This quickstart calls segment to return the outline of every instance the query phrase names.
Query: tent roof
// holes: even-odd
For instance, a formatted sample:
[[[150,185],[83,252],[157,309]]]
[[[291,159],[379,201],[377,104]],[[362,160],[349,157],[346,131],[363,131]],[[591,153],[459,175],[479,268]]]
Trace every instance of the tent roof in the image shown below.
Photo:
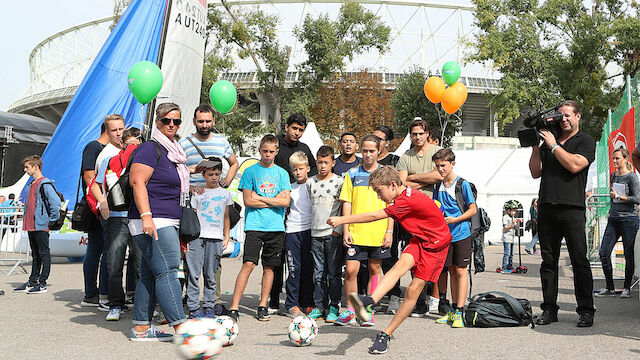
[[[314,122],[308,122],[303,134],[300,138],[300,141],[308,146],[314,156],[322,145],[324,145],[322,140],[317,130],[317,128]]]
[[[41,143],[48,143],[52,135],[56,128],[56,125],[46,120],[31,115],[10,113],[2,111],[0,111],[0,127],[11,126],[13,127],[13,137],[18,140]],[[0,133],[0,137],[4,137],[4,129]]]

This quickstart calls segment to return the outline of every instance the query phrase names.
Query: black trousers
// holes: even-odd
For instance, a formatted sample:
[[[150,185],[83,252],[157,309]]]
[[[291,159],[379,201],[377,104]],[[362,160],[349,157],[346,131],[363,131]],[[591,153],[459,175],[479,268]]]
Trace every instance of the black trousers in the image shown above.
[[[577,303],[577,313],[595,312],[593,301],[593,280],[590,265],[586,255],[587,250],[585,228],[585,209],[580,207],[565,205],[544,204],[539,208],[538,231],[542,260],[540,271],[543,295],[542,310],[557,312],[559,308],[557,304],[558,284],[558,265],[562,238],[565,239],[574,275],[574,291]]]
[[[29,284],[32,286],[39,284],[45,287],[50,274],[51,262],[51,258],[49,244],[49,232],[45,231],[28,231],[28,237],[32,255],[32,270],[29,279]]]

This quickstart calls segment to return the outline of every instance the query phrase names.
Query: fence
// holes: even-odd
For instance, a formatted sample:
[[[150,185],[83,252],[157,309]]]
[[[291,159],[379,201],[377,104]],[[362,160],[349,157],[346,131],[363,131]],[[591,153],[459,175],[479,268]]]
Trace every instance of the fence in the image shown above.
[[[20,267],[26,273],[28,273],[24,265],[29,262],[30,248],[27,239],[22,237],[22,228],[23,206],[17,207],[0,207],[0,265],[7,265],[12,266],[6,275],[10,275]]]

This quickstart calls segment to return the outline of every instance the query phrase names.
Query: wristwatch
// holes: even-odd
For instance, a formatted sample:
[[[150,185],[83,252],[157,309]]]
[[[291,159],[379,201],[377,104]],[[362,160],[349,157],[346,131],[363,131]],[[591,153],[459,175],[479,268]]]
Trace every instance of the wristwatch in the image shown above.
[[[551,153],[553,153],[555,149],[559,147],[559,145],[557,144],[553,144],[550,148]]]

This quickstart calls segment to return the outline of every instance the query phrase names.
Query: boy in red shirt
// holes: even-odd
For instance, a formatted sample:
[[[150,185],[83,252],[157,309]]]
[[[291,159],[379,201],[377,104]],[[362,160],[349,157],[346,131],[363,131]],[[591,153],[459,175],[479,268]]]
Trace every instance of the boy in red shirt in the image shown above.
[[[372,313],[373,307],[395,284],[407,271],[411,270],[413,278],[406,292],[404,300],[390,323],[384,331],[377,335],[374,343],[368,351],[375,354],[386,353],[392,333],[411,313],[422,290],[429,282],[433,283],[437,281],[445,263],[449,246],[451,242],[451,234],[441,211],[430,197],[416,190],[403,186],[397,171],[391,165],[377,168],[370,176],[369,183],[377,193],[379,198],[391,205],[382,210],[354,215],[329,218],[328,224],[335,227],[347,223],[365,223],[391,217],[400,223],[402,227],[414,236],[406,247],[397,263],[384,276],[373,293],[369,296],[352,293],[348,295],[357,316],[362,321],[367,321]]]

